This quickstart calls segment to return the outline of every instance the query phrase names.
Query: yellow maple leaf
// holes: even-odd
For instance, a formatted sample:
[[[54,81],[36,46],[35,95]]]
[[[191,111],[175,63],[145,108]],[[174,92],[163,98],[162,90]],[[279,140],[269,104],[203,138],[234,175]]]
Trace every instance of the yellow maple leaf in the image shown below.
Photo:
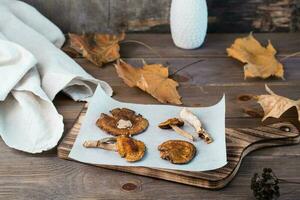
[[[275,49],[269,40],[267,47],[260,46],[262,45],[254,38],[252,34],[248,36],[243,38],[237,38],[234,42],[231,47],[227,49],[228,56],[232,57],[246,64],[244,67],[244,78],[250,78],[259,77],[264,79],[271,76],[275,76],[284,79],[284,71],[283,66],[275,57],[276,53]]]
[[[137,87],[151,95],[159,101],[163,103],[182,104],[181,98],[176,89],[179,85],[177,82],[169,78],[168,68],[160,64],[153,64],[149,65],[145,63],[143,67],[139,68],[132,67],[132,66],[121,60],[118,60],[115,67],[119,76],[128,86],[133,87]]]
[[[260,95],[256,97],[256,98],[258,102],[262,107],[264,111],[264,117],[262,120],[268,119],[266,118],[270,117],[279,118],[284,112],[293,107],[296,107],[298,114],[298,119],[300,123],[300,99],[297,101],[281,96],[280,96],[276,94],[266,85],[266,91],[270,94],[268,95]]]
[[[100,67],[104,64],[107,63],[112,62],[120,58],[120,54],[119,53],[120,49],[119,42],[125,39],[125,34],[123,33],[117,36],[118,35],[100,34],[90,34],[78,35],[69,33],[70,40],[70,47],[77,51],[78,53],[82,54],[82,56],[90,61],[94,64]]]

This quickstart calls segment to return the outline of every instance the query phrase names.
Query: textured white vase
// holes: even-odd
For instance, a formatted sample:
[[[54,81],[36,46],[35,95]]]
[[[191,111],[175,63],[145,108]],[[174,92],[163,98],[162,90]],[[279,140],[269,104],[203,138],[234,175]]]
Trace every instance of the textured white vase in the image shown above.
[[[204,41],[206,35],[207,29],[207,23],[208,17],[206,0],[172,0],[170,18],[170,22],[172,37],[175,45],[181,48],[188,49],[194,49],[200,47]]]

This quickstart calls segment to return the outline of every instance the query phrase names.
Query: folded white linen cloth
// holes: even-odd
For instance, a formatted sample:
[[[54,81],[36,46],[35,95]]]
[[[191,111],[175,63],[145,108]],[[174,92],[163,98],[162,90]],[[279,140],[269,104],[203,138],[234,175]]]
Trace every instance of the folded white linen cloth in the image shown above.
[[[4,40],[0,40],[0,77],[0,101],[5,100],[7,96],[10,92],[17,84],[23,77],[37,62],[33,55],[22,47],[16,44]],[[5,39],[5,37],[0,34],[0,39]]]
[[[27,152],[36,153],[51,149],[57,144],[63,132],[63,127],[62,116],[58,114],[52,102],[56,94],[62,90],[75,100],[86,100],[92,96],[98,84],[105,90],[107,94],[112,95],[112,89],[107,83],[94,78],[83,70],[80,66],[57,47],[61,47],[65,39],[60,30],[53,24],[36,10],[25,3],[13,0],[0,0],[0,134],[5,143],[10,147]]]
[[[16,149],[32,153],[36,153],[53,148],[59,140],[63,132],[63,123],[62,116],[58,114],[55,107],[51,101],[40,87],[41,83],[39,75],[35,66],[37,62],[32,54],[22,47],[14,43],[3,40],[4,36],[0,36],[3,39],[0,39],[0,93],[1,97],[0,104],[0,134],[5,143],[9,146]]]
[[[78,64],[62,51],[54,45],[45,37],[30,27],[14,15],[6,5],[0,5],[0,32],[9,40],[19,44],[31,52],[35,56],[38,61],[37,67],[41,77],[43,89],[52,101],[57,93],[62,90],[75,100],[84,100],[92,96],[96,88],[97,84],[100,84],[107,93],[111,95],[112,91],[111,87],[105,82],[97,80],[83,70]]]

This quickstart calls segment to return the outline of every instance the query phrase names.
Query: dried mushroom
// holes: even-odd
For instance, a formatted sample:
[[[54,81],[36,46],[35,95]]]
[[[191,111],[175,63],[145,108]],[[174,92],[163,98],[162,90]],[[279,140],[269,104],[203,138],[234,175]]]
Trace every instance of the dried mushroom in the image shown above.
[[[147,128],[149,124],[147,119],[143,118],[143,116],[139,114],[137,114],[133,111],[129,109],[125,108],[116,108],[110,111],[111,115],[108,115],[104,113],[103,112],[98,120],[97,119],[96,125],[103,130],[110,134],[115,136],[124,135],[129,136],[137,134],[142,132]]]
[[[126,159],[129,162],[135,162],[141,160],[145,154],[146,148],[145,144],[141,141],[125,136],[121,136],[117,137],[113,137],[105,138],[101,140],[93,141],[85,141],[83,145],[84,147],[89,148],[99,148],[111,151],[117,151],[121,157]]]
[[[181,120],[177,118],[172,118],[170,119],[169,119],[163,122],[158,125],[160,127],[158,128],[165,129],[172,129],[179,134],[193,141],[194,139],[194,137],[189,133],[185,131],[178,127],[180,127],[184,125],[184,121]]]
[[[158,149],[160,152],[160,156],[161,158],[169,161],[174,164],[184,164],[190,162],[194,157],[196,153],[196,149],[194,145],[189,142],[181,140],[169,140],[159,145]]]
[[[184,122],[181,120],[177,118],[173,118],[169,119],[159,124],[159,128],[165,129],[169,129],[173,127],[171,126],[175,126],[180,127],[184,125]]]
[[[134,162],[140,160],[144,155],[146,148],[144,143],[138,140],[136,140],[132,138],[122,136],[118,136],[117,139],[116,145],[119,153],[121,157],[124,157],[127,161],[132,162]]]

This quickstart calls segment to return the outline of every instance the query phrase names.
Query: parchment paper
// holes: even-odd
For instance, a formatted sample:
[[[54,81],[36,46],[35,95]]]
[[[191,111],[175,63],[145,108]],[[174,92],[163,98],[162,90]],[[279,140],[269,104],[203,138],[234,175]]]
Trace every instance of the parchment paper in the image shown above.
[[[73,147],[69,155],[70,158],[81,162],[93,164],[127,166],[141,166],[155,168],[161,168],[192,171],[201,171],[217,169],[223,166],[227,163],[225,138],[225,95],[216,105],[209,107],[194,107],[188,108],[199,117],[207,131],[212,135],[214,142],[209,145],[199,139],[193,143],[197,149],[197,153],[194,159],[187,164],[181,165],[172,164],[165,160],[161,159],[157,149],[158,145],[165,141],[173,139],[189,140],[171,130],[163,130],[157,127],[158,124],[166,119],[178,116],[183,107],[164,105],[149,105],[126,103],[118,102],[107,95],[99,85],[91,101],[84,121],[79,134]],[[133,137],[144,142],[147,148],[147,151],[143,159],[134,163],[130,163],[119,156],[117,152],[113,152],[100,149],[86,149],[82,144],[87,140],[97,140],[111,136],[98,128],[95,124],[101,113],[109,113],[110,110],[117,107],[121,108],[125,107],[133,110],[143,115],[149,122],[149,126],[146,131]],[[182,128],[191,133],[195,132],[192,127],[186,125]]]

